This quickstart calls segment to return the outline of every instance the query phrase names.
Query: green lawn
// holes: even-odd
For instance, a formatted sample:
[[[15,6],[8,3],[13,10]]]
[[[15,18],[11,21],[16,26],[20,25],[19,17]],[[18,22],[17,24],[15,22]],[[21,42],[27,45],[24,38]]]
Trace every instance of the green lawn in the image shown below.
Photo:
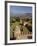
[[[23,29],[24,32],[28,32],[29,31],[25,26]]]

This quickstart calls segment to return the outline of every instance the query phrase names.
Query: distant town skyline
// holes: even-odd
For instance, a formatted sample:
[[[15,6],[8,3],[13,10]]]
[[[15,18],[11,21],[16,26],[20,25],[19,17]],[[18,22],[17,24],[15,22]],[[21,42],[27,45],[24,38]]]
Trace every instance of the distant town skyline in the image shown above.
[[[32,13],[32,7],[26,6],[10,6],[10,15],[14,14],[12,15],[19,14],[28,13]]]

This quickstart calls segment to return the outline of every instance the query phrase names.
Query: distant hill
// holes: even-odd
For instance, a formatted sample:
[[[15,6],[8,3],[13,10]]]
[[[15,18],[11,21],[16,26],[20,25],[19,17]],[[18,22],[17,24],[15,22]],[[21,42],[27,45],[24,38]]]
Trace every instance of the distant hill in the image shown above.
[[[25,14],[21,14],[11,15],[11,16],[15,17],[13,16],[23,18],[25,18],[23,17],[32,18],[32,13],[23,13]]]

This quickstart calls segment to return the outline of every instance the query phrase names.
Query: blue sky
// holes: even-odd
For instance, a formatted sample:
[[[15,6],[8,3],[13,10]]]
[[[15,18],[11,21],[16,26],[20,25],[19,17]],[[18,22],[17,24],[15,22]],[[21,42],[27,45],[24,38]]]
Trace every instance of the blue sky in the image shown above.
[[[10,14],[19,14],[28,13],[32,13],[32,7],[26,6],[10,6]]]

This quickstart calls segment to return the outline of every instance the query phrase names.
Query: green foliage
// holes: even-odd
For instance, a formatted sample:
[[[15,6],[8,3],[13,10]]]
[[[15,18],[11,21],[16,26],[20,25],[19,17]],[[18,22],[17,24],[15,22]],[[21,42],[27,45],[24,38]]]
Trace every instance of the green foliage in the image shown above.
[[[20,26],[24,26],[22,24],[25,22],[27,22],[32,25],[32,17],[31,19],[27,18],[23,18],[25,19],[18,17],[10,17],[10,28],[12,25],[12,29],[15,30],[15,27],[20,24],[22,25]],[[20,27],[20,31],[27,32],[29,30],[25,27]]]
[[[16,21],[20,22],[20,18],[18,17],[16,17]]]

